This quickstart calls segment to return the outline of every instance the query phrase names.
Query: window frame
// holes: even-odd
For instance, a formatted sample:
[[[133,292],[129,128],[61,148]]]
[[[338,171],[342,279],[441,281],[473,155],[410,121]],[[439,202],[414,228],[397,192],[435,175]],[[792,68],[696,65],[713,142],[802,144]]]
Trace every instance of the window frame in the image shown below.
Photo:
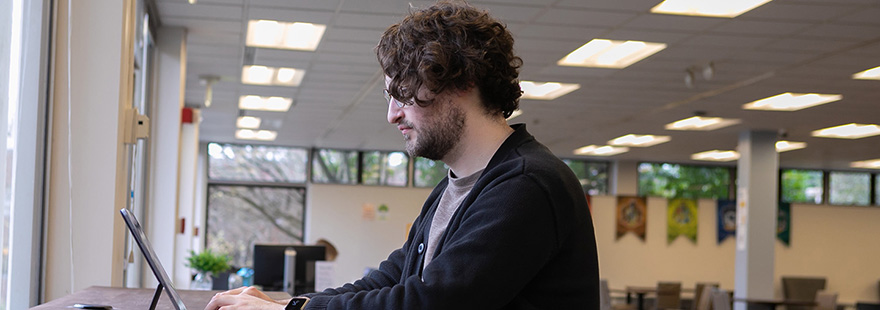
[[[695,197],[692,199],[736,199],[736,187],[737,171],[736,166],[724,165],[699,164],[675,162],[663,162],[641,161],[637,163],[636,170],[636,194],[642,196],[641,186],[639,181],[640,177],[640,173],[638,167],[644,164],[666,164],[684,166],[707,168],[723,168],[727,170],[728,176],[727,197]],[[671,199],[680,197],[651,196],[646,194],[645,197],[659,197]]]

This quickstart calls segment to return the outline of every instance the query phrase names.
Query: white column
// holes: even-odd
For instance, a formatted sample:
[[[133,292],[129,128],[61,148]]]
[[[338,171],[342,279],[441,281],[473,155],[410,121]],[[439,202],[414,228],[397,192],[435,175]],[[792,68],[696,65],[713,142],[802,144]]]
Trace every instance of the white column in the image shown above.
[[[638,161],[616,161],[611,164],[609,176],[610,174],[612,176],[609,193],[613,195],[637,195],[638,191]]]
[[[741,133],[738,148],[740,155],[737,170],[738,175],[737,196],[737,231],[735,269],[735,298],[774,298],[774,266],[778,197],[778,155],[775,149],[777,134],[771,131],[747,131]],[[745,310],[747,305],[741,302],[735,302],[735,310]]]
[[[124,108],[131,107],[133,83],[133,45],[135,6],[133,0],[94,0],[90,1],[72,1],[71,19],[67,19],[68,13],[67,1],[57,1],[57,34],[55,38],[53,107],[49,175],[46,235],[47,240],[45,294],[45,300],[51,300],[93,285],[121,286],[124,256],[123,248],[126,229],[117,210],[125,207],[129,191],[127,187],[127,168],[128,148],[122,141]],[[71,34],[68,46],[68,30]]]
[[[143,223],[156,253],[169,275],[173,275],[175,269],[174,258],[177,227],[179,156],[181,137],[181,110],[184,105],[184,98],[186,67],[186,29],[177,27],[161,27],[157,33],[156,72],[155,76],[156,94],[152,103],[152,110],[150,146],[149,198],[146,217]],[[153,276],[149,266],[142,265],[143,287],[152,288],[158,285],[157,279]]]
[[[172,278],[176,286],[184,288],[188,287],[191,281],[191,270],[185,266],[185,258],[190,255],[190,250],[199,250],[193,246],[193,229],[196,220],[195,213],[195,204],[197,165],[198,160],[199,134],[198,124],[200,117],[198,110],[193,110],[193,123],[183,123],[181,130],[179,182],[178,203],[177,215],[179,232],[176,236],[174,259],[175,268]]]

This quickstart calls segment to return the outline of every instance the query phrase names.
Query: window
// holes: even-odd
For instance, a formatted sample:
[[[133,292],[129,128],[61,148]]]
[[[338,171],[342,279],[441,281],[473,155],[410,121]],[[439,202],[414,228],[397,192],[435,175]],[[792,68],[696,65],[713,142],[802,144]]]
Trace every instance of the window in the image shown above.
[[[880,205],[880,174],[875,174],[874,177],[874,201],[875,205]]]
[[[638,195],[643,196],[657,196],[671,198],[729,198],[729,190],[731,178],[730,168],[722,167],[697,166],[663,163],[641,163],[638,168]]]
[[[252,248],[255,243],[298,243],[303,242],[305,202],[305,189],[300,187],[290,187],[209,185],[208,189],[207,232],[206,241],[208,249],[229,255],[233,266],[250,266],[252,261]]]
[[[307,149],[256,145],[240,145],[209,143],[208,147],[209,161],[209,179],[216,181],[246,181],[269,182],[298,183],[305,183],[307,174],[306,167],[308,154]]]
[[[414,163],[414,183],[413,181],[415,187],[435,187],[441,180],[447,176],[448,167],[440,161],[435,161],[420,157],[416,157]]]
[[[847,205],[870,205],[870,200],[871,190],[870,186],[871,182],[871,173],[841,172],[830,172],[829,179],[829,200],[830,204]]]
[[[358,151],[345,151],[326,149],[317,149],[313,150],[312,165],[312,181],[316,183],[358,184],[357,175],[358,177]]]
[[[799,202],[821,204],[823,201],[823,172],[818,170],[808,170],[786,169],[782,171],[780,180],[781,200],[785,202]]]
[[[579,180],[584,192],[590,195],[598,195],[607,194],[608,188],[608,164],[604,162],[593,162],[581,160],[569,159],[563,159],[562,161],[571,168]]]
[[[371,185],[384,185],[406,187],[408,180],[408,156],[403,152],[383,152],[374,151],[370,152],[363,152],[361,159],[361,176],[362,184]]]

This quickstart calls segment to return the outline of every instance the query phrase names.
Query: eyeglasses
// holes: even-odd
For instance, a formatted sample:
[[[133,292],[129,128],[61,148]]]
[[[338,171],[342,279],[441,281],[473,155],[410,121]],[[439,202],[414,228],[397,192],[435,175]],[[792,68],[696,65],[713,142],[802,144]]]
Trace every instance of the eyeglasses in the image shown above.
[[[386,102],[390,102],[392,101],[396,104],[398,108],[402,108],[408,105],[411,105],[411,102],[403,102],[399,100],[398,100],[392,96],[388,89],[383,89],[383,94],[386,101]]]

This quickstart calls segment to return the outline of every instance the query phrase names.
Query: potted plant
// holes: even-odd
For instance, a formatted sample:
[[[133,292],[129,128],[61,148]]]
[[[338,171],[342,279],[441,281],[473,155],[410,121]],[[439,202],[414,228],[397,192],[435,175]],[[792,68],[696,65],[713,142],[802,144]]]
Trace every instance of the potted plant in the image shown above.
[[[190,289],[203,290],[212,290],[212,279],[211,275],[219,273],[228,270],[230,267],[228,263],[229,259],[226,255],[215,253],[208,249],[200,253],[190,250],[190,256],[186,258],[186,266],[194,269],[197,273],[194,280],[191,282]]]

